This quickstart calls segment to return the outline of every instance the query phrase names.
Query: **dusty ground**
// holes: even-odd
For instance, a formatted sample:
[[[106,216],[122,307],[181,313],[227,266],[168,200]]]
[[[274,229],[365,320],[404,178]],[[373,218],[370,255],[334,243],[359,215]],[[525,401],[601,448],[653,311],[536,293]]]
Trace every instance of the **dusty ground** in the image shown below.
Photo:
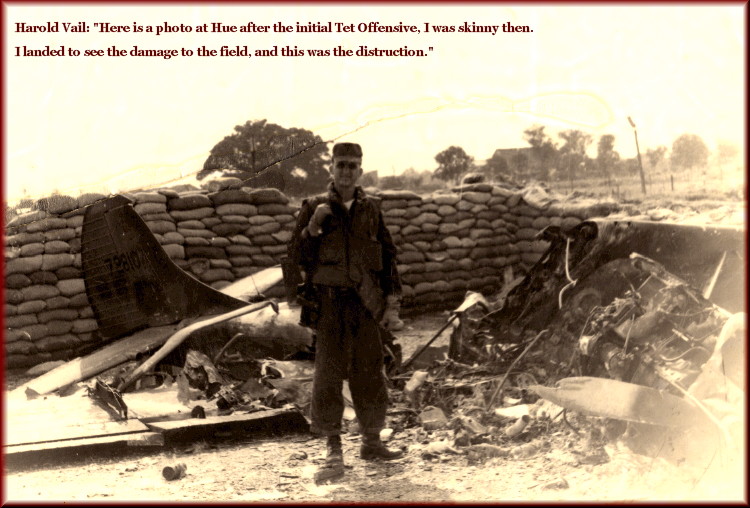
[[[58,457],[52,462],[5,469],[4,501],[59,502],[160,502],[175,501],[208,502],[238,501],[246,503],[351,502],[407,502],[627,501],[742,500],[744,475],[739,467],[704,469],[634,454],[621,444],[611,443],[594,451],[583,433],[579,436],[559,418],[533,426],[533,430],[505,443],[511,449],[529,442],[530,453],[483,461],[463,454],[448,453],[424,455],[429,443],[453,438],[452,430],[425,432],[415,426],[394,432],[390,445],[408,449],[404,458],[395,461],[367,463],[358,458],[359,437],[354,432],[343,436],[347,476],[329,484],[316,486],[312,476],[326,454],[323,441],[303,432],[278,436],[253,436],[209,442],[203,441],[124,456]],[[434,313],[405,319],[406,328],[397,334],[406,359],[447,321],[448,313]],[[185,477],[169,482],[160,475],[163,467],[183,462],[187,467]],[[586,422],[582,417],[568,416],[581,429]],[[10,388],[23,379],[12,375],[7,381]],[[447,344],[447,331],[434,345]],[[721,456],[712,463],[714,467],[722,462]]]
[[[312,479],[316,466],[323,460],[324,450],[321,441],[305,435],[292,435],[279,439],[265,439],[243,443],[197,444],[192,447],[132,458],[101,459],[7,474],[5,495],[7,501],[182,501],[205,502],[237,501],[248,502],[315,502],[338,501],[363,502],[458,502],[571,501],[738,500],[737,494],[706,479],[697,482],[689,473],[666,463],[612,448],[609,462],[597,466],[579,464],[574,454],[567,450],[550,450],[523,460],[496,459],[483,465],[469,466],[463,456],[450,456],[434,461],[423,460],[417,451],[410,451],[404,459],[390,463],[366,463],[356,458],[357,438],[344,439],[345,460],[350,464],[344,479],[318,487]],[[187,464],[187,476],[169,483],[160,476],[162,468],[177,462]],[[304,460],[291,457],[303,452],[308,455]]]

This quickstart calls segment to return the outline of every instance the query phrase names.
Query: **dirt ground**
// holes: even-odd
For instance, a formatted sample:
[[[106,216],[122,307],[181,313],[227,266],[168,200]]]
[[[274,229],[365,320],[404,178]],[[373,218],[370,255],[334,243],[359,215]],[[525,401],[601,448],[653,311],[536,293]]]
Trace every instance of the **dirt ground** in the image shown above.
[[[559,418],[545,422],[507,444],[525,452],[480,460],[455,447],[435,454],[429,443],[452,440],[453,430],[425,431],[418,426],[406,428],[397,425],[388,445],[406,449],[405,457],[391,462],[365,462],[358,458],[359,437],[354,430],[343,436],[346,470],[344,478],[317,486],[312,477],[325,456],[324,441],[306,433],[295,432],[278,436],[247,436],[164,447],[117,456],[88,456],[58,457],[49,462],[4,468],[4,502],[176,502],[309,503],[346,502],[388,503],[448,502],[479,503],[628,501],[632,502],[717,500],[738,501],[746,498],[743,469],[737,465],[727,465],[725,458],[717,457],[709,467],[673,463],[636,454],[617,441],[594,449],[584,432],[577,436],[572,423],[582,429],[586,421],[569,415],[567,424]],[[405,318],[405,328],[397,334],[406,358],[433,336],[449,317],[448,312],[435,312]],[[184,463],[187,471],[179,480],[167,481],[162,476],[163,467]],[[10,375],[5,381],[8,389],[23,381],[22,377]],[[446,330],[434,345],[447,345],[449,334]],[[394,422],[397,416],[390,414],[388,422]]]

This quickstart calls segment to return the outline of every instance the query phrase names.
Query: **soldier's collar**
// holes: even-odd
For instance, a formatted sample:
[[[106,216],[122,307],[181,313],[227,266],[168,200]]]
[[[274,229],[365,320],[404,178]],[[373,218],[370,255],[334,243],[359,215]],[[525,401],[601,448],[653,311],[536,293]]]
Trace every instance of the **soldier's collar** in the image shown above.
[[[341,196],[331,181],[328,186],[329,200],[344,204]],[[361,186],[356,186],[354,193],[354,200],[358,202],[362,202],[368,196],[364,190]]]

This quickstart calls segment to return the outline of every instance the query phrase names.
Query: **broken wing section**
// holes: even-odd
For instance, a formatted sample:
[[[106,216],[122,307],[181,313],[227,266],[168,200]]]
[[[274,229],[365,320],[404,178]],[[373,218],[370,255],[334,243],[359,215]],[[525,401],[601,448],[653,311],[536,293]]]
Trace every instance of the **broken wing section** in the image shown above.
[[[115,338],[146,327],[167,325],[185,318],[224,313],[245,306],[245,302],[222,293],[193,278],[173,263],[142,219],[135,211],[130,200],[120,194],[91,205],[86,209],[82,231],[82,264],[87,296],[99,325],[99,333],[105,338]]]

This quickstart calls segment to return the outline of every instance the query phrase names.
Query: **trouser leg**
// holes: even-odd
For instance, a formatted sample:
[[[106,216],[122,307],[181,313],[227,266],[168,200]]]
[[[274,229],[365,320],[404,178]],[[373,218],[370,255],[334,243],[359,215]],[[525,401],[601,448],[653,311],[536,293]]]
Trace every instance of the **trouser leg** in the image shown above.
[[[347,306],[346,322],[352,346],[352,358],[351,373],[349,381],[353,404],[360,426],[361,433],[379,433],[385,425],[385,419],[388,402],[388,395],[386,383],[383,371],[383,357],[382,346],[378,325],[357,299],[353,299]]]
[[[341,354],[345,346],[340,302],[336,302],[329,294],[322,294],[320,298],[321,307],[316,336],[316,350],[311,407],[311,432],[328,436],[340,434],[344,407],[344,401],[342,393],[343,381],[346,376],[346,355]]]
[[[403,451],[388,449],[381,440],[379,435],[384,426],[388,400],[388,393],[383,368],[382,346],[379,328],[372,318],[367,314],[357,322],[359,327],[353,335],[357,338],[357,346],[353,371],[350,383],[355,410],[360,421],[362,440],[360,451],[360,458],[367,460],[374,460],[379,459],[390,460],[399,458],[403,456]]]

